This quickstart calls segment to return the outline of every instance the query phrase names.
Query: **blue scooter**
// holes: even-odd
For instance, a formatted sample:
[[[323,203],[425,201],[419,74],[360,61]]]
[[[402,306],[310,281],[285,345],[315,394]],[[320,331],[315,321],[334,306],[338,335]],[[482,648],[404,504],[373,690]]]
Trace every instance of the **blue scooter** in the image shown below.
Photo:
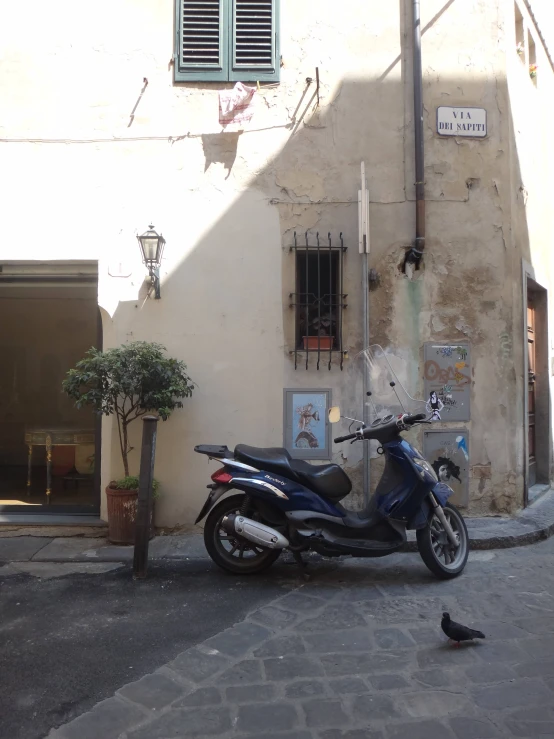
[[[356,431],[335,439],[335,443],[376,440],[385,459],[384,471],[375,491],[364,510],[355,512],[347,510],[340,503],[351,491],[353,483],[338,464],[313,464],[294,458],[284,448],[260,448],[239,444],[232,453],[226,446],[199,445],[195,451],[219,462],[222,466],[212,476],[211,491],[195,523],[207,518],[204,529],[205,545],[212,560],[223,569],[236,574],[259,573],[271,566],[285,549],[291,551],[297,562],[303,567],[301,554],[311,550],[326,556],[382,557],[400,550],[406,542],[406,530],[415,530],[419,552],[425,564],[438,578],[449,579],[460,575],[466,564],[469,550],[467,529],[462,515],[448,500],[454,491],[439,480],[433,468],[401,434],[419,424],[428,422],[426,413],[393,415],[389,413],[367,425],[362,424]],[[336,421],[339,411],[335,408],[330,411],[330,422]],[[232,489],[240,492],[225,497]]]

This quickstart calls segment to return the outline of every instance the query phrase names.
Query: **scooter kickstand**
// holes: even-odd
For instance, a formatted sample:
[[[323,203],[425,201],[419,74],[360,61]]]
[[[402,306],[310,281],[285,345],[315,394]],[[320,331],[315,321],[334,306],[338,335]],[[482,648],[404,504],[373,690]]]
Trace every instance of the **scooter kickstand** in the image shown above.
[[[292,551],[293,558],[299,567],[301,571],[303,579],[307,582],[311,579],[310,575],[307,571],[307,564],[303,561],[302,557],[301,552],[297,551]]]

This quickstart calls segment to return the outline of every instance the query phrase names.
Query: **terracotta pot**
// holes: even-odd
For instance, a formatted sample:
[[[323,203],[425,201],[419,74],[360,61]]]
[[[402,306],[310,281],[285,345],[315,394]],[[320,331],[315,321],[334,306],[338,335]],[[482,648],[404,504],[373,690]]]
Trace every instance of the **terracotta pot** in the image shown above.
[[[135,527],[138,502],[138,490],[121,490],[108,486],[106,489],[107,501],[108,523],[108,538],[111,543],[116,544],[135,544]],[[153,510],[155,505],[152,505],[151,526],[150,538],[154,536]]]
[[[334,337],[330,336],[304,336],[303,339],[304,346],[304,350],[315,350],[328,351],[332,349],[334,341]]]

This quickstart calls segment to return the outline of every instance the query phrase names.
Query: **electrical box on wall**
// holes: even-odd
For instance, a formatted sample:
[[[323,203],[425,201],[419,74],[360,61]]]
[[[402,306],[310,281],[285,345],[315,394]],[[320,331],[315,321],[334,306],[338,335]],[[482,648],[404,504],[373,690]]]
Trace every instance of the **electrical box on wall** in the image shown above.
[[[446,422],[470,420],[470,397],[472,381],[472,371],[470,347],[468,342],[445,344],[438,342],[427,342],[424,346],[424,378],[425,396],[430,410],[433,414],[433,420]]]

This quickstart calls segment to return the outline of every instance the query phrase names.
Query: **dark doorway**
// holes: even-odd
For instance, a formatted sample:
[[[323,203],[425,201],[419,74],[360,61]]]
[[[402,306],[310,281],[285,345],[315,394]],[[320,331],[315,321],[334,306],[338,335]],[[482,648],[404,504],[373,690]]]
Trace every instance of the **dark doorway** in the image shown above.
[[[2,265],[0,276],[0,450],[0,512],[34,513],[83,513],[98,514],[100,499],[99,471],[100,423],[89,408],[78,409],[62,391],[61,384],[68,370],[93,346],[100,346],[102,342],[97,293],[97,264],[68,265],[53,262],[41,264]]]
[[[548,316],[547,291],[527,274],[525,282],[525,337],[526,343],[525,366],[526,401],[525,430],[526,452],[525,465],[526,469],[525,504],[527,505],[548,489],[550,482],[551,455],[550,398],[548,356]]]
[[[536,336],[536,325],[535,302],[533,293],[528,292],[527,317],[527,339],[528,361],[528,478],[530,487],[536,484],[536,423],[535,419],[536,401]]]

